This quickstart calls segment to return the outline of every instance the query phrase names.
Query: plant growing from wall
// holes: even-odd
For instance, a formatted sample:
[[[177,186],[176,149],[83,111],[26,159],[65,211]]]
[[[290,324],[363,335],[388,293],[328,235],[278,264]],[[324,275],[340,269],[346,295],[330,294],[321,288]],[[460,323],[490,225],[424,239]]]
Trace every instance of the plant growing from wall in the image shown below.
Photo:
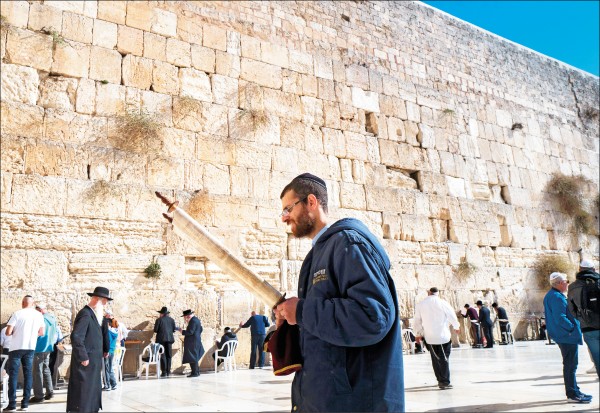
[[[144,270],[145,276],[146,278],[155,280],[159,278],[162,274],[161,265],[155,262],[153,262],[147,266]]]
[[[52,37],[53,44],[54,46],[66,44],[64,39],[57,30],[52,27],[48,28],[44,27],[41,29],[42,33],[49,35]]]
[[[476,266],[465,259],[463,259],[456,267],[454,270],[456,277],[463,280],[470,278],[478,269],[477,266]]]
[[[565,256],[554,254],[546,254],[538,256],[532,268],[538,287],[544,289],[549,287],[549,275],[553,272],[559,272],[564,273],[570,276],[574,273],[575,268],[571,262]]]
[[[568,216],[572,221],[574,231],[578,234],[585,234],[594,235],[598,233],[595,221],[593,217],[586,209],[586,196],[589,192],[589,188],[591,184],[590,180],[580,175],[574,176],[569,176],[559,173],[555,173],[546,186],[546,190],[550,195],[551,200],[558,210]]]
[[[237,116],[242,122],[251,123],[255,131],[260,128],[269,124],[270,120],[265,110],[263,109],[244,109],[239,112]]]
[[[115,117],[115,130],[111,137],[114,146],[120,149],[136,152],[153,153],[158,153],[162,148],[162,141],[160,137],[161,124],[158,121],[158,115],[144,111],[138,112],[129,110]]]
[[[84,197],[88,200],[92,202],[96,202],[99,200],[103,200],[115,197],[120,194],[120,189],[106,180],[96,180],[84,193]]]

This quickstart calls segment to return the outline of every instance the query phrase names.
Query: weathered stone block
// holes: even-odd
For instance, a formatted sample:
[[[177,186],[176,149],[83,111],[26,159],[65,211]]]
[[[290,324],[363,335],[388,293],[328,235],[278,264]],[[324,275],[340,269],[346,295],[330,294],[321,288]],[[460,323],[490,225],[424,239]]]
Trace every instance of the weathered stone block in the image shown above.
[[[91,18],[76,13],[68,12],[63,12],[61,35],[65,38],[81,43],[88,44],[92,43],[94,22]]]
[[[114,23],[101,20],[94,20],[93,45],[98,46],[109,49],[114,49],[117,44],[118,34],[118,26]]]
[[[152,73],[152,87],[154,91],[161,93],[165,93],[174,95],[179,93],[179,71],[177,67],[168,63],[155,60]]]
[[[88,73],[90,65],[90,46],[78,43],[70,42],[65,42],[55,47],[54,58],[51,70],[53,72],[62,75],[76,77],[88,77]]]
[[[213,26],[203,25],[203,33],[202,46],[222,51],[227,51],[227,31],[219,27]]]
[[[46,289],[50,290],[59,289],[65,286],[68,280],[67,260],[65,252],[36,250],[31,251],[16,249],[7,250],[3,249],[1,253],[2,257],[1,262],[1,268],[3,276],[3,287],[8,288],[19,288],[28,290],[35,289],[40,283],[44,284]]]
[[[124,86],[132,86],[137,88],[149,90],[153,79],[153,60],[132,55],[128,55],[123,58],[123,73],[122,77]]]
[[[273,43],[261,42],[261,60],[266,63],[284,68],[289,68],[289,62],[288,49],[282,46]]]
[[[52,108],[70,111],[73,111],[75,105],[75,101],[77,84],[78,83],[76,79],[60,77],[47,77],[42,83],[40,87],[41,96],[39,103],[43,108]]]
[[[118,51],[96,46],[92,46],[91,51],[89,78],[100,81],[107,81],[110,83],[117,85],[121,84],[122,57]]]
[[[126,88],[123,86],[112,84],[106,84],[98,83],[96,86],[96,113],[102,116],[120,114],[124,111],[125,105],[125,92]]]
[[[150,31],[153,20],[154,12],[154,7],[149,3],[135,1],[137,2],[128,2],[127,5],[126,24],[131,27],[145,31]]]
[[[118,25],[117,46],[117,51],[123,55],[129,54],[133,54],[139,56],[143,55],[144,40],[143,31],[135,28],[123,25]],[[129,5],[133,3],[128,3]]]
[[[240,78],[267,87],[274,89],[280,89],[282,85],[282,72],[280,67],[248,59],[242,58],[241,61],[241,65]]]
[[[6,21],[6,23],[17,27],[27,27],[28,20],[30,7],[29,2],[21,0],[5,2],[2,5],[2,15]]]
[[[65,207],[65,194],[66,190],[65,179],[60,177],[44,177],[37,175],[14,175],[12,188],[13,192],[13,212],[52,215],[63,215]]]
[[[352,105],[360,109],[363,109],[370,112],[374,112],[378,113],[380,111],[379,106],[379,95],[374,92],[367,92],[359,88],[355,87],[351,88],[352,92]]]
[[[28,28],[35,31],[40,31],[44,28],[51,31],[60,32],[62,25],[62,17],[63,14],[60,10],[48,5],[44,4],[32,3],[29,9],[29,19],[27,25]]]
[[[98,0],[98,7],[97,15],[98,19],[100,19],[119,24],[125,24],[126,16],[127,2],[115,2],[111,0]]]
[[[38,89],[40,82],[38,73],[35,69],[18,65],[6,64],[2,64],[1,77],[1,89],[0,93],[3,101],[14,101],[32,105],[36,104],[39,97],[39,93]],[[4,119],[5,122],[10,122],[10,119]]]
[[[215,74],[211,76],[210,80],[211,80],[213,94],[215,103],[231,107],[238,107],[238,80],[236,79]]]
[[[348,85],[357,87],[364,90],[368,90],[369,86],[368,69],[364,67],[357,65],[351,65],[346,68],[346,80]]]
[[[187,68],[179,70],[180,94],[182,96],[187,96],[201,101],[212,102],[212,95],[210,79],[205,73],[191,68]]]
[[[191,65],[195,68],[202,71],[209,73],[215,73],[215,64],[216,60],[215,51],[212,49],[195,44],[191,44]]]
[[[166,54],[167,62],[172,64],[178,67],[183,67],[187,68],[191,66],[191,48],[190,44],[173,38],[167,38]]]
[[[158,8],[154,8],[152,16],[150,29],[152,32],[171,37],[176,37],[177,33],[177,14],[169,11]]]
[[[7,30],[6,47],[6,55],[8,63],[12,63],[30,67],[49,72],[52,65],[52,51],[53,45],[51,36],[40,34],[14,27]]]
[[[44,111],[42,107],[28,105],[16,102],[10,102],[0,101],[1,111],[1,117],[3,120],[1,123],[1,132],[3,136],[10,135],[35,138],[36,137],[41,138],[43,133],[43,123]]]
[[[313,58],[311,54],[301,52],[293,50],[289,50],[289,69],[299,73],[308,74],[313,74]],[[259,58],[244,55],[244,56],[255,60],[259,60]]]
[[[143,52],[143,56],[147,58],[154,59],[158,61],[162,62],[166,61],[166,48],[167,40],[165,37],[152,33],[148,32],[144,32],[143,39],[144,48]]]

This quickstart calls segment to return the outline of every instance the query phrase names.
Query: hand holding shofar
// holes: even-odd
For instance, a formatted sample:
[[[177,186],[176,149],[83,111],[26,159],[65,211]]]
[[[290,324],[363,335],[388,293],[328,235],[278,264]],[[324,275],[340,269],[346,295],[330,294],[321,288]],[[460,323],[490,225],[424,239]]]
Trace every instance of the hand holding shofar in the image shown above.
[[[166,214],[162,215],[172,224],[176,234],[192,244],[204,253],[208,259],[217,264],[219,267],[230,275],[245,288],[271,308],[273,308],[286,298],[267,282],[254,273],[251,269],[239,260],[219,241],[214,237],[200,224],[178,206],[179,201],[172,202],[158,192],[154,192],[168,208],[168,212],[173,214],[172,218]]]

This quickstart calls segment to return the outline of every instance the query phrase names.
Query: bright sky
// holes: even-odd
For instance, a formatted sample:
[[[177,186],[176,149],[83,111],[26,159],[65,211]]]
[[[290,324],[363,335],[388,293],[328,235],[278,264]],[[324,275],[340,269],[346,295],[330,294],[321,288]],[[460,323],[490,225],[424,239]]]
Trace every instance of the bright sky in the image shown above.
[[[429,5],[500,36],[592,74],[599,76],[599,18],[599,0],[588,0],[586,1],[422,1]]]

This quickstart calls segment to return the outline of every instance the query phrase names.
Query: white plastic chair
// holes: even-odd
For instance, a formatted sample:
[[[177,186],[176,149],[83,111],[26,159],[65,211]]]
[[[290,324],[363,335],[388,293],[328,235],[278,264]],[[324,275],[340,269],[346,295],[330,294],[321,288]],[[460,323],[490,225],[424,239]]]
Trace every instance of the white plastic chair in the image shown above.
[[[408,328],[402,330],[402,334],[404,343],[404,350],[406,350],[408,355],[409,354],[415,354],[416,345],[414,341],[411,338],[412,329]]]
[[[115,353],[114,363],[113,367],[116,371],[116,376],[117,382],[122,382],[123,380],[123,363],[126,350],[126,348],[124,347],[118,347]]]
[[[230,371],[237,370],[237,367],[235,359],[235,350],[237,349],[238,341],[236,340],[230,340],[223,344],[223,346],[215,352],[215,373],[219,372],[218,371],[218,360],[222,359],[224,363],[224,371]],[[219,355],[219,352],[223,352],[224,356]]]
[[[7,407],[9,402],[7,392],[8,394],[8,375],[4,368],[6,364],[9,356],[4,354],[0,356],[2,361],[1,363],[0,374],[2,384],[1,401],[1,408],[3,409]]]
[[[502,332],[501,334],[503,342],[509,344],[514,344],[514,337],[512,333],[512,329],[510,323],[508,320],[501,319],[498,321],[505,322],[506,322],[506,332]]]
[[[137,377],[140,378],[143,369],[147,370],[146,371],[146,379],[148,379],[148,375],[150,367],[150,365],[155,365],[156,369],[157,379],[160,379],[160,359],[164,351],[164,347],[157,343],[151,343],[145,347],[142,352],[139,356],[139,364],[140,366]]]

